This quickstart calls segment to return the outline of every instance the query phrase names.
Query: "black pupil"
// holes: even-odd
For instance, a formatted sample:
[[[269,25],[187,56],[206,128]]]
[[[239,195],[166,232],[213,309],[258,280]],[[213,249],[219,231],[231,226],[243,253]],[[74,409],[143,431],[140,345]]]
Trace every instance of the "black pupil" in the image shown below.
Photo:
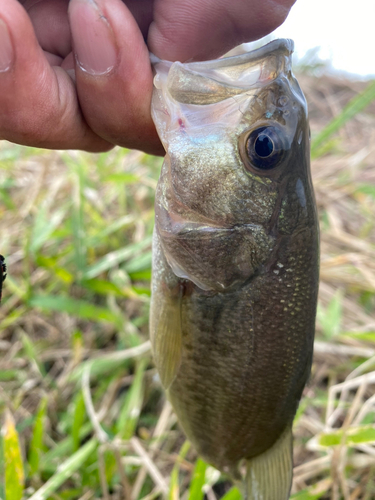
[[[244,154],[246,154],[245,167],[249,170],[253,167],[258,170],[267,171],[275,168],[285,156],[284,138],[283,129],[270,125],[268,126],[259,127],[251,131],[247,137],[245,144],[245,149]]]
[[[264,134],[260,134],[256,140],[254,146],[255,151],[258,156],[262,158],[265,158],[269,156],[273,153],[274,149],[274,145],[272,141],[268,136]]]

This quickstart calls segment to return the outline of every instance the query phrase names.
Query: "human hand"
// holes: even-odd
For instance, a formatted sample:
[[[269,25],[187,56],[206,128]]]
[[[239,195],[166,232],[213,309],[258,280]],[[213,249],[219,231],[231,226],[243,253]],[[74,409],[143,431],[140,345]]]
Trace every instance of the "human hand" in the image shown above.
[[[151,118],[152,73],[148,49],[162,59],[186,61],[215,58],[241,43],[257,39],[269,33],[283,22],[295,0],[124,0],[46,0],[0,0],[0,138],[24,145],[57,149],[81,149],[94,152],[105,151],[116,145],[137,149],[156,154],[164,154]]]

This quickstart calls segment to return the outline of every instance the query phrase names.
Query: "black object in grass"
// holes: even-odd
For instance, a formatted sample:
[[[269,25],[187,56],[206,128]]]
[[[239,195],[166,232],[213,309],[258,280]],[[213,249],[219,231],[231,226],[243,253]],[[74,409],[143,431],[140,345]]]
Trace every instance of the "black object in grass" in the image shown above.
[[[0,301],[1,303],[2,291],[2,285],[5,280],[7,275],[6,272],[7,268],[6,266],[5,259],[1,254],[0,256]]]

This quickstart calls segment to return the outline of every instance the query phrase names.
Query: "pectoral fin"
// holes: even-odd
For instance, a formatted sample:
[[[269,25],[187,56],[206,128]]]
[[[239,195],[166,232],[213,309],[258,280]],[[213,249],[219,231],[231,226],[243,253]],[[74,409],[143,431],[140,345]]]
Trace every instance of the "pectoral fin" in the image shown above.
[[[161,304],[161,309],[153,334],[153,348],[155,361],[163,387],[167,390],[170,386],[177,375],[181,362],[182,340],[181,315],[181,293],[176,297],[165,297]]]
[[[246,462],[246,474],[243,482],[244,500],[289,500],[292,478],[293,465],[292,458],[292,430],[289,426],[275,444],[268,450],[262,454]]]

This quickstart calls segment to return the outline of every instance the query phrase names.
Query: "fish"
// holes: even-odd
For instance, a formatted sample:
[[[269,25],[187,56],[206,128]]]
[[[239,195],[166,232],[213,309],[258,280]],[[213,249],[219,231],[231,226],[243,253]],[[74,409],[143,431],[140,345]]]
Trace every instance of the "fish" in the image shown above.
[[[181,63],[158,60],[154,64],[154,87],[151,114],[166,152],[156,191],[152,270],[152,295],[150,313],[150,336],[154,358],[161,382],[187,437],[201,456],[240,486],[245,500],[288,500],[291,488],[293,463],[292,450],[292,424],[311,369],[319,277],[319,226],[310,169],[310,136],[306,100],[291,68],[293,41],[279,38],[253,51],[209,61]]]

